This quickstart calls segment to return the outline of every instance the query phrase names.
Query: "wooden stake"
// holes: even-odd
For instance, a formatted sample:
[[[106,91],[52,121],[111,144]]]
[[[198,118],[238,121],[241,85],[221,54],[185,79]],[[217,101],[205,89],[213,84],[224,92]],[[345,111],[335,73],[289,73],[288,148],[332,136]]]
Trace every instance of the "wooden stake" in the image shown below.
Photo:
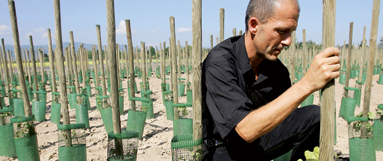
[[[129,62],[129,66],[128,68],[130,69],[129,74],[129,79],[130,83],[129,83],[130,93],[131,97],[133,97],[135,96],[134,87],[135,83],[134,66],[134,54],[132,40],[131,31],[130,20],[126,19],[125,21],[126,29],[127,39],[128,47],[129,53],[128,51],[129,57],[128,55]],[[130,101],[131,105],[131,108],[134,112],[136,109],[135,101],[133,100]]]
[[[42,77],[41,82],[44,82],[44,59],[42,58],[44,58],[43,54],[43,50],[40,50],[39,48],[40,54],[40,68],[41,72],[40,70],[41,74],[41,79]]]
[[[6,82],[6,86],[7,88],[6,93],[8,93],[8,97],[10,98],[11,97],[10,92],[11,88],[10,83],[11,82],[10,79],[8,68],[7,58],[5,50],[4,40],[3,38],[1,39],[2,43],[3,59],[4,59],[5,71],[6,74],[5,75],[6,80],[5,84]]]
[[[8,59],[9,59],[10,74],[10,82],[12,83],[14,80],[14,72],[13,67],[14,69],[13,65],[13,61],[9,50],[7,50]]]
[[[165,71],[166,65],[166,52],[165,54],[166,48],[166,42],[163,42],[163,48],[160,56],[161,58],[161,73],[162,83],[165,84],[166,84],[166,75]]]
[[[365,85],[364,101],[363,106],[363,117],[367,117],[369,111],[371,92],[372,80],[374,68],[374,59],[376,51],[376,47],[377,35],[379,20],[380,0],[374,0],[373,3],[372,20],[371,25],[371,29],[369,43],[370,51],[369,56],[369,60],[367,70]],[[362,122],[361,133],[361,139],[366,139],[368,138],[367,134],[368,132],[367,127],[367,123],[369,122]]]
[[[334,154],[334,143],[335,113],[334,115],[335,109],[335,86],[334,88],[335,83],[333,79],[325,85],[325,86],[322,90],[322,100],[321,98],[322,104],[321,110],[320,133],[320,156],[319,160],[324,161],[328,161],[333,160]],[[324,49],[335,45],[335,24],[336,4],[336,0],[323,0],[323,28],[322,41]]]
[[[75,46],[74,41],[73,35],[73,31],[70,31],[69,34],[70,34],[71,48],[71,52],[69,53],[71,56],[73,68],[74,75],[75,81],[75,85],[76,93],[81,93],[80,90],[79,80],[78,75],[77,62]]]
[[[294,83],[295,79],[295,60],[296,62],[295,57],[295,43],[296,31],[293,31],[291,35],[292,38],[291,39],[292,42],[289,48],[290,48],[289,66],[290,78],[292,84]]]
[[[107,94],[106,90],[105,73],[103,60],[102,47],[101,38],[100,25],[96,25],[97,34],[98,40],[98,46],[99,60],[101,67],[101,83],[103,96],[106,96]]]
[[[38,86],[37,75],[37,71],[35,57],[33,42],[32,35],[29,35],[30,41],[30,47],[32,62],[33,67],[34,83],[34,91],[38,91]],[[39,100],[39,96],[36,92],[34,95],[35,100]]]
[[[202,100],[201,91],[202,84],[201,86],[202,58],[202,0],[192,0],[192,14],[193,42],[192,51],[193,59],[192,57],[193,63],[193,81],[192,86],[193,104],[192,102],[193,108],[193,140],[197,140],[202,138]],[[199,148],[201,147],[196,147]]]
[[[353,28],[353,22],[350,22],[349,40],[349,45],[347,57],[347,61],[346,66],[347,64],[347,69],[346,76],[345,87],[349,87],[349,82],[351,70],[351,62],[352,64],[351,57],[352,44]],[[344,96],[342,97],[348,97],[348,90],[344,90]]]
[[[303,34],[302,32],[303,36],[303,42],[302,55],[303,53],[302,58],[303,56],[302,63],[303,64],[302,71],[302,75],[304,75],[305,74],[307,69],[308,55],[306,41],[306,29],[304,29],[302,30]]]
[[[172,15],[169,19],[170,23],[171,42],[170,45],[172,58],[171,63],[172,73],[171,77],[171,81],[173,93],[173,102],[174,104],[178,104],[178,99],[177,76],[176,72],[177,64],[176,48],[176,44],[175,25],[175,19]],[[179,119],[179,116],[178,109],[176,106],[174,109],[174,119]]]
[[[65,75],[63,57],[62,33],[61,28],[61,17],[60,4],[60,0],[54,0],[55,23],[55,29],[56,49],[55,56],[57,64],[57,69],[59,77],[60,95],[61,109],[62,107],[63,123],[65,125],[69,125],[70,121],[68,109],[68,105],[67,88],[65,80],[66,80]],[[68,137],[64,138],[65,147],[70,147],[72,146],[71,137],[71,131],[69,130],[65,130],[64,133]],[[68,56],[67,54],[67,58],[68,60]]]
[[[362,47],[361,51],[359,55],[359,64],[360,66],[359,71],[358,80],[361,84],[357,83],[355,83],[355,87],[362,91],[362,81],[363,72],[364,64],[366,49],[366,38],[365,40],[366,32],[366,26],[364,26],[363,33]],[[359,105],[356,106],[360,107],[360,103]]]
[[[147,91],[146,79],[147,75],[147,70],[146,66],[147,66],[146,62],[146,58],[145,53],[146,55],[145,48],[145,43],[143,42],[141,42],[141,55],[142,71],[142,77],[143,89],[140,90]]]
[[[224,8],[220,8],[220,42],[224,41],[224,16],[225,16],[224,12],[225,12]]]
[[[185,47],[186,61],[186,84],[185,82],[186,87],[188,87],[189,79],[189,58],[190,60],[189,56],[188,43],[188,41],[185,41]]]
[[[121,133],[120,117],[118,95],[118,82],[117,69],[118,71],[117,65],[118,63],[116,59],[116,39],[115,22],[114,1],[115,0],[106,0],[107,21],[107,25],[108,31],[107,30],[108,49],[110,69],[110,76],[111,88],[110,97],[112,109],[113,123],[113,127],[114,133]],[[122,159],[123,157],[123,151],[122,140],[120,139],[115,139],[116,158],[118,159]]]
[[[32,115],[32,113],[29,101],[26,84],[24,77],[24,73],[22,63],[21,54],[19,37],[17,20],[16,13],[15,5],[13,0],[9,0],[8,3],[10,14],[11,23],[12,27],[14,44],[14,48],[16,59],[17,67],[19,71],[18,74],[19,74],[22,97],[24,104],[24,109],[25,117],[28,117]],[[32,122],[32,130],[34,130],[34,126]]]

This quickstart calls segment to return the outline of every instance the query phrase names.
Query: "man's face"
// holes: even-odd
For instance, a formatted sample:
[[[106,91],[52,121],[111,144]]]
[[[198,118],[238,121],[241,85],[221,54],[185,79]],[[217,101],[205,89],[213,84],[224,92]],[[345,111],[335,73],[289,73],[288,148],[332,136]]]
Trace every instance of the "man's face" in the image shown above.
[[[258,55],[259,56],[265,59],[273,61],[277,60],[277,57],[281,52],[285,46],[289,46],[291,43],[291,32],[295,31],[299,15],[298,9],[295,6],[288,2],[285,1],[277,4],[275,10],[274,16],[269,19],[266,23],[262,23],[258,24],[256,33],[253,41]]]

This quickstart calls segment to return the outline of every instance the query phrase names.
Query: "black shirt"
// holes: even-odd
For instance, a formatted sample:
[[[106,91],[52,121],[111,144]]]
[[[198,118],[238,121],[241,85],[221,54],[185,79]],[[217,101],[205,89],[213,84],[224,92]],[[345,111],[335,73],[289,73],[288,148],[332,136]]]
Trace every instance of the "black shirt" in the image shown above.
[[[280,60],[274,61],[263,60],[259,66],[259,72],[258,79],[255,81],[255,73],[250,65],[244,42],[244,35],[232,37],[222,42],[213,48],[209,53],[203,64],[202,75],[202,99],[203,139],[212,138],[224,141],[224,146],[220,147],[214,152],[209,151],[210,155],[218,151],[224,155],[229,155],[219,160],[242,160],[238,157],[245,157],[245,153],[254,153],[254,151],[263,152],[261,147],[257,147],[259,141],[258,139],[252,143],[247,143],[242,139],[238,135],[234,129],[239,122],[252,111],[262,106],[275,99],[291,86],[288,69],[282,64]],[[207,155],[206,147],[203,155]]]

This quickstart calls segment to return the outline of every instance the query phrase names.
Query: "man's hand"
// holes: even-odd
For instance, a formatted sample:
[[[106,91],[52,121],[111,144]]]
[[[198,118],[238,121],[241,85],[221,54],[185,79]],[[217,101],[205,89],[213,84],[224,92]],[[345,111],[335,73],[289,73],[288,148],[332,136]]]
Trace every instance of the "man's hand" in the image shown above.
[[[315,56],[311,65],[302,79],[303,83],[308,86],[308,90],[309,89],[313,92],[322,88],[331,80],[340,76],[340,71],[339,73],[340,68],[339,49],[338,49],[334,47],[331,47],[326,49],[322,52]]]

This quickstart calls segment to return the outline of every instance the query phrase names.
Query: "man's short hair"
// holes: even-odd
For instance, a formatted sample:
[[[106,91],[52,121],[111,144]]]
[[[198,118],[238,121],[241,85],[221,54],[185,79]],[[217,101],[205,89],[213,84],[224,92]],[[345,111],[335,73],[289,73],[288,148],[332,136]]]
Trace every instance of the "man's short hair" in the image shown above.
[[[257,19],[262,23],[266,23],[273,15],[274,17],[275,8],[277,3],[280,3],[284,0],[250,0],[248,6],[247,6],[245,22],[246,26],[246,31],[248,31],[248,22],[251,16],[252,17],[257,17]],[[298,11],[300,11],[299,5],[297,0],[290,0],[298,7]]]

